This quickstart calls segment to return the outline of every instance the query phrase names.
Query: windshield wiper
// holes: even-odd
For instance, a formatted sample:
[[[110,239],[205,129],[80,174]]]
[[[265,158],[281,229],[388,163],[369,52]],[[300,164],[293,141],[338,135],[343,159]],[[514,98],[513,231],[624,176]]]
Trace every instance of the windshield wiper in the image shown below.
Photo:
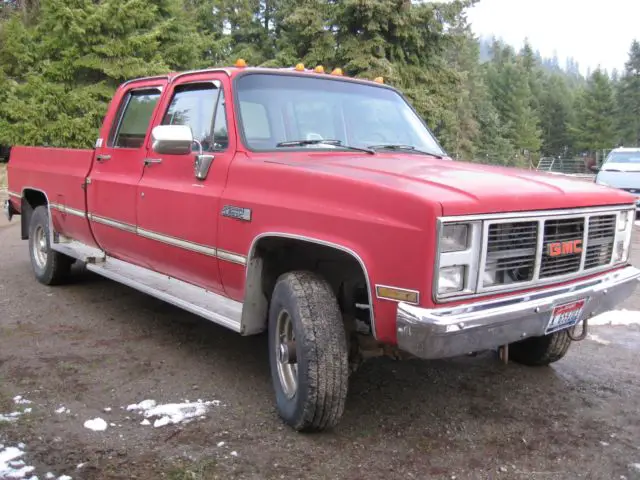
[[[375,151],[369,148],[362,148],[343,144],[341,140],[327,139],[315,139],[311,140],[298,140],[286,141],[276,144],[276,147],[291,147],[311,145],[331,145],[350,150],[364,152],[370,154],[375,155]]]
[[[441,155],[436,153],[418,149],[412,145],[396,144],[381,144],[379,145],[370,145],[366,147],[373,150],[379,149],[388,150],[408,151],[412,152],[431,156],[435,157],[439,159],[445,158]]]

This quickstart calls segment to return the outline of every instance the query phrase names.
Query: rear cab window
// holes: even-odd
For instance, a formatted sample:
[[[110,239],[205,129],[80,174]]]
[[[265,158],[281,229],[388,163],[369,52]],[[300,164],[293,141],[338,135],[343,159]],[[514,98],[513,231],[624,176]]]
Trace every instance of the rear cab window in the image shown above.
[[[143,88],[145,89],[133,90],[127,93],[121,103],[111,133],[107,146],[114,148],[126,148],[137,149],[143,146],[145,137],[151,121],[154,112],[161,95],[160,89],[156,88]]]

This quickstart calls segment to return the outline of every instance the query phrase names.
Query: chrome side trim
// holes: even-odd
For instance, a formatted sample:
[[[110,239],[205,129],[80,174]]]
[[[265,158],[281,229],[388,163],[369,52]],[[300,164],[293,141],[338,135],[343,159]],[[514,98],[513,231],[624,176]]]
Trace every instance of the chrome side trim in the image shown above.
[[[216,247],[200,244],[179,238],[136,227],[136,226],[126,223],[93,214],[88,215],[89,220],[114,228],[122,230],[139,236],[145,238],[163,243],[179,248],[191,251],[219,259],[225,261],[245,266],[247,262],[246,257],[239,254],[218,249]]]
[[[217,249],[217,256],[219,259],[238,264],[246,267],[247,261],[247,257],[231,252],[225,250]]]
[[[50,208],[57,210],[62,213],[76,216],[84,218],[88,217],[87,216],[86,212],[73,208],[69,207],[65,205],[57,204],[50,204]]]
[[[268,237],[277,237],[304,241],[336,249],[351,255],[360,265],[365,275],[365,279],[367,283],[368,298],[370,309],[372,333],[375,339],[377,338],[374,309],[372,285],[371,278],[367,269],[365,263],[358,253],[351,249],[342,245],[306,236],[295,234],[280,232],[265,232],[254,237],[250,246],[247,258],[249,264],[254,259],[256,246],[261,239]],[[248,268],[246,274],[248,280],[249,272]]]
[[[89,213],[87,218],[91,221],[111,227],[126,231],[132,233],[137,233],[136,226],[104,217]]]
[[[137,233],[139,236],[153,240],[183,249],[192,251],[213,257],[217,257],[217,252],[216,248],[206,246],[169,236],[143,229],[137,228]]]

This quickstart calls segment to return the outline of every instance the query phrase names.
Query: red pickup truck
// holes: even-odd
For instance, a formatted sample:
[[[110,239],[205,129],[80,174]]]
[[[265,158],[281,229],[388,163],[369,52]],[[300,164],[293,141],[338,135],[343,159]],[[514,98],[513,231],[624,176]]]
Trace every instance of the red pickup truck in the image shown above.
[[[546,365],[563,357],[591,316],[614,307],[635,290],[640,273],[628,263],[635,208],[634,197],[622,191],[547,174],[452,161],[404,97],[388,85],[303,68],[271,69],[236,66],[130,80],[116,90],[93,150],[13,147],[8,166],[10,196],[4,207],[8,216],[20,213],[22,238],[27,240],[35,278],[47,285],[61,283],[76,260],[90,270],[159,298],[246,336],[268,331],[269,357],[278,412],[287,424],[300,431],[320,430],[335,425],[343,413],[349,374],[366,356],[406,354],[427,359],[451,357],[494,349],[525,365]]]

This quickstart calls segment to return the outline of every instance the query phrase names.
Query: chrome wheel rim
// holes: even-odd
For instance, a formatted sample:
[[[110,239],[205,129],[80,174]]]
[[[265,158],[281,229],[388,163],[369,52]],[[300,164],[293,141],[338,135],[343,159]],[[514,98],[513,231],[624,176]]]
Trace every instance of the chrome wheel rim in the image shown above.
[[[276,350],[272,353],[275,355],[279,380],[283,391],[286,397],[290,399],[294,397],[297,391],[298,381],[298,370],[295,341],[295,334],[293,328],[293,323],[290,315],[286,310],[282,310],[278,316],[274,344]]]
[[[47,242],[45,229],[39,224],[35,229],[33,233],[32,250],[32,255],[36,264],[38,268],[43,269],[46,267],[48,252]]]

